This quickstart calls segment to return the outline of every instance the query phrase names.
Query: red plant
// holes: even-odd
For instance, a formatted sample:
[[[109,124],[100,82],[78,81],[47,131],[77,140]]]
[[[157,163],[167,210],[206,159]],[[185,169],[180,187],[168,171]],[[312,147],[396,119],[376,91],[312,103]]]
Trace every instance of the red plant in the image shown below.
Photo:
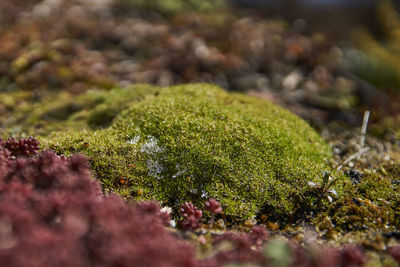
[[[389,254],[399,263],[400,263],[400,245],[398,245],[396,246],[390,247],[388,250]]]
[[[308,264],[303,258],[303,265],[298,265],[299,266],[304,266],[325,267],[331,267],[342,266],[341,263],[342,259],[341,258],[341,252],[339,249],[332,247],[321,247],[317,246],[314,244],[308,246],[309,253],[311,257],[308,260]],[[298,247],[296,254],[297,255],[304,253],[304,249],[300,247]],[[301,257],[297,257],[297,260],[302,258]]]
[[[249,235],[249,239],[251,240],[252,244],[258,247],[262,247],[269,235],[269,233],[264,227],[258,226],[254,226],[251,230],[250,234]]]
[[[217,249],[218,252],[211,258],[206,260],[208,266],[222,266],[232,262],[237,263],[252,263],[261,264],[262,266],[266,265],[267,261],[263,255],[262,251],[260,249],[264,243],[268,236],[268,232],[264,228],[260,227],[253,227],[253,228],[250,234],[228,232],[216,237],[214,241],[214,245]],[[227,242],[231,244],[231,249],[224,249],[218,251],[218,245],[223,242]]]
[[[181,205],[179,211],[183,219],[180,223],[182,229],[187,230],[191,230],[196,229],[200,227],[200,221],[202,217],[202,211],[200,210],[191,203],[185,202],[185,203]]]
[[[358,247],[347,245],[342,250],[342,266],[346,267],[349,266],[362,266],[365,262],[366,261],[361,251]]]
[[[199,262],[195,259],[193,249],[165,230],[166,216],[160,212],[159,204],[152,202],[130,205],[115,195],[103,196],[99,183],[91,178],[87,159],[79,154],[66,160],[49,151],[32,158],[18,157],[7,157],[3,148],[0,159],[0,266],[23,267],[71,266],[75,267],[98,266],[162,266],[198,266]]]
[[[39,142],[38,140],[32,137],[26,138],[28,139],[22,138],[18,140],[17,140],[13,138],[9,138],[7,141],[3,141],[0,137],[0,149],[2,148],[8,150],[11,154],[13,156],[32,156],[38,153],[39,149],[40,149]]]
[[[215,214],[218,214],[223,212],[220,202],[213,198],[212,198],[205,202],[205,208],[206,210]]]

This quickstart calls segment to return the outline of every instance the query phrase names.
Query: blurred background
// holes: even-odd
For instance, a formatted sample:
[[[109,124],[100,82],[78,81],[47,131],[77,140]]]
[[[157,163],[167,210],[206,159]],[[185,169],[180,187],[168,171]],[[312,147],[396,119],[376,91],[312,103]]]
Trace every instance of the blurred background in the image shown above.
[[[346,127],[360,127],[364,110],[372,110],[369,129],[376,137],[395,143],[399,141],[400,32],[399,2],[385,0],[141,0],[1,0],[0,5],[0,115],[1,130],[22,133],[24,118],[22,107],[43,101],[50,95],[63,94],[71,97],[82,94],[90,90],[107,90],[117,87],[126,87],[138,83],[147,83],[163,86],[193,82],[204,82],[217,84],[229,91],[238,91],[269,99],[293,111],[322,131],[330,125],[347,125]],[[57,116],[43,116],[42,120],[57,119]]]
[[[351,35],[352,30],[356,27],[361,25],[375,31],[379,31],[376,21],[376,8],[379,0],[355,0],[351,1],[343,0],[284,0],[280,1],[272,0],[232,0],[233,3],[241,7],[256,10],[260,15],[276,17],[285,19],[292,22],[300,19],[303,24],[307,22],[307,30],[312,31],[322,31],[329,37],[339,41],[347,40]]]

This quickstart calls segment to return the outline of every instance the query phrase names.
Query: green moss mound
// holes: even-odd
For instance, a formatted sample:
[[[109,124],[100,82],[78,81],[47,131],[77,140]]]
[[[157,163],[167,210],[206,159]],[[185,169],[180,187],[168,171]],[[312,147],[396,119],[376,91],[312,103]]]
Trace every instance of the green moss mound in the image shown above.
[[[105,188],[114,190],[123,195],[141,199],[156,199],[174,207],[185,201],[192,201],[199,206],[210,197],[218,198],[222,203],[226,214],[238,219],[250,218],[262,211],[273,217],[280,218],[287,218],[296,213],[303,203],[314,203],[313,194],[307,194],[309,187],[308,182],[321,183],[323,171],[330,170],[325,161],[331,157],[329,149],[316,132],[301,119],[287,111],[269,102],[240,94],[229,94],[214,85],[196,84],[152,90],[145,97],[142,92],[140,97],[128,94],[123,104],[126,108],[110,123],[100,120],[102,125],[111,126],[97,130],[58,132],[41,140],[49,147],[66,155],[82,152],[90,157],[93,168]],[[98,104],[95,113],[100,110],[109,111],[115,115],[122,103],[104,102],[100,109]],[[93,115],[86,118],[93,123]]]

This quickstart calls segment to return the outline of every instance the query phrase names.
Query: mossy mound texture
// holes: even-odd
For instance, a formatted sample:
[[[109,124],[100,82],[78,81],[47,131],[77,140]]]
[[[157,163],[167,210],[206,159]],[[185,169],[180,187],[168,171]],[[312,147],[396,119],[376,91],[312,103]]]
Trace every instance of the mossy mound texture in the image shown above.
[[[107,127],[97,130],[58,132],[41,140],[49,147],[60,153],[68,155],[81,152],[89,156],[93,169],[106,190],[111,189],[125,196],[131,196],[137,199],[156,199],[174,207],[185,201],[191,201],[201,206],[205,199],[212,197],[219,199],[224,207],[225,214],[237,219],[245,219],[255,216],[260,210],[273,217],[287,218],[296,213],[302,203],[314,203],[313,194],[307,194],[310,182],[321,183],[323,171],[330,169],[325,162],[331,157],[328,147],[314,130],[301,119],[287,111],[267,101],[239,94],[230,94],[215,86],[200,84],[153,89],[146,94],[139,90],[141,97],[126,93],[126,104],[107,102],[102,103],[102,112],[109,110],[115,115],[122,106],[126,107],[110,123],[100,120]],[[89,116],[91,125],[99,126],[93,116]]]

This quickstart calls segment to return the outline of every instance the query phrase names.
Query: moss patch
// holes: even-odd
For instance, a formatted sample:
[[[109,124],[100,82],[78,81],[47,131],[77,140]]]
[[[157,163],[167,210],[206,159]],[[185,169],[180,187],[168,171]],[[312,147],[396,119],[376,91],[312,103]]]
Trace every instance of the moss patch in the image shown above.
[[[272,217],[285,218],[296,213],[302,202],[313,203],[313,195],[305,195],[308,181],[319,182],[323,171],[330,168],[324,163],[330,156],[329,149],[314,130],[302,120],[289,112],[269,102],[238,94],[228,94],[218,87],[201,84],[158,89],[156,94],[152,89],[146,94],[134,94],[124,97],[124,104],[104,101],[88,113],[92,114],[86,117],[88,122],[94,122],[89,118],[99,117],[102,125],[110,124],[101,120],[103,116],[92,115],[106,110],[115,115],[120,109],[112,107],[130,106],[117,116],[110,127],[98,130],[59,132],[41,140],[49,147],[61,153],[68,154],[82,152],[89,156],[94,170],[105,188],[114,190],[125,196],[132,196],[137,199],[155,198],[173,207],[184,201],[192,201],[199,206],[206,198],[213,197],[221,200],[227,215],[242,219],[251,217],[263,210]],[[109,92],[110,100],[114,92]]]
[[[12,136],[47,135],[53,132],[68,129],[80,130],[89,129],[96,129],[108,127],[116,115],[122,110],[128,107],[132,102],[141,100],[146,95],[154,93],[160,90],[157,86],[143,85],[139,84],[131,88],[119,88],[108,91],[104,90],[92,90],[80,95],[74,95],[65,91],[61,92],[47,92],[37,100],[31,92],[0,93],[0,111],[4,112],[5,116],[0,118],[0,126],[5,133],[2,134],[3,137]]]
[[[180,0],[119,0],[117,3],[123,7],[126,6],[131,6],[147,10],[152,10],[168,16],[179,14],[184,12],[193,11],[202,13],[209,12],[214,12],[226,8],[226,1],[222,0],[184,0],[186,1]]]
[[[346,230],[360,229],[385,228],[390,225],[399,226],[399,203],[400,205],[399,185],[397,182],[398,176],[397,172],[398,168],[388,163],[387,166],[383,165],[379,168],[384,171],[371,170],[365,171],[360,181],[346,191],[346,197],[341,200],[341,205],[337,205],[337,209],[331,211],[334,224],[338,225]]]

